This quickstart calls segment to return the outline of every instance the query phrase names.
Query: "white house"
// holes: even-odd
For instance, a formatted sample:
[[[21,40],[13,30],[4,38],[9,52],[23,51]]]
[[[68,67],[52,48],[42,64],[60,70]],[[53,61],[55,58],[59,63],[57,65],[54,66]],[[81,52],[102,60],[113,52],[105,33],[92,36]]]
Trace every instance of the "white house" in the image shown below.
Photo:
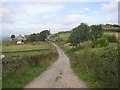
[[[5,56],[6,55],[0,55],[0,57],[2,60]]]
[[[17,42],[18,41],[22,41],[24,37],[21,35],[20,35],[16,37]]]
[[[24,38],[22,35],[20,35],[16,37],[17,44],[16,42],[17,46],[19,44],[23,44],[25,42],[22,42],[27,40],[25,36]]]
[[[17,44],[18,45],[19,44],[23,44],[23,42],[21,41],[17,41],[16,45]]]

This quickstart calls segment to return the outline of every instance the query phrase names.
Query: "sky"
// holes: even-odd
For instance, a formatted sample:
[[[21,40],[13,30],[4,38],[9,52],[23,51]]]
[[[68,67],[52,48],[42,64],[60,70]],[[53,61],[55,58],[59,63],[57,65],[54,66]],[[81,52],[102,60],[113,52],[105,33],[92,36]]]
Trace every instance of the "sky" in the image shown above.
[[[23,35],[35,33],[38,33],[44,30],[49,29],[50,29],[51,33],[56,33],[60,31],[66,31],[70,30],[75,27],[79,25],[83,22],[89,24],[87,25],[98,24],[107,24],[105,23],[117,24],[118,22],[118,3],[113,1],[105,2],[21,2],[23,1],[19,2],[13,0],[13,2],[9,2],[6,0],[3,1],[5,2],[0,2],[0,23],[0,27],[2,30],[2,35],[13,35],[11,34],[19,35],[19,34]]]

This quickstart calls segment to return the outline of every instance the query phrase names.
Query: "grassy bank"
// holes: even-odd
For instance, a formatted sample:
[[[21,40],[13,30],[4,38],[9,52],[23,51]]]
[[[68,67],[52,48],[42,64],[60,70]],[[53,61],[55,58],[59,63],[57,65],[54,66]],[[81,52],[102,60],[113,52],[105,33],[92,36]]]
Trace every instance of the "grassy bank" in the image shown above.
[[[55,56],[51,58],[51,60],[44,61],[39,63],[39,65],[37,65],[37,66],[33,64],[34,65],[27,65],[23,67],[15,72],[11,73],[10,72],[7,76],[3,77],[2,87],[5,88],[22,88],[23,87],[30,82],[36,77],[46,70],[48,67],[48,66],[52,65],[57,59],[58,57],[57,53],[56,55],[53,55]]]
[[[5,44],[5,47],[3,42],[2,46],[2,51],[5,52],[19,51],[24,51],[37,50],[46,49],[50,49],[50,45],[48,43],[44,42],[33,42],[35,43],[31,43],[20,45],[14,45],[16,44],[7,46]],[[8,44],[9,44],[9,43],[8,42]]]
[[[85,42],[87,43],[84,43],[79,47],[76,49],[72,49],[72,47],[68,45],[64,45],[60,44],[59,45],[65,52],[68,56],[70,58],[71,66],[74,71],[79,77],[81,79],[86,82],[88,87],[93,88],[117,88],[118,86],[118,44],[116,43],[110,43],[107,47],[95,48],[91,48],[89,42]]]
[[[43,72],[51,65],[57,60],[58,56],[56,49],[51,45],[46,42],[33,42],[35,43],[30,43],[22,45],[16,45],[12,44],[8,46],[8,45],[3,46],[3,53],[5,56],[5,57],[2,62],[3,64],[3,70],[2,87],[5,88],[23,88],[23,87],[34,79]]]
[[[76,47],[78,48],[74,48],[68,43],[66,43],[68,39],[68,35],[64,33],[64,35],[63,33],[59,35],[60,37],[61,35],[63,39],[65,37],[66,37],[64,43],[62,41],[56,42],[64,51],[70,59],[71,66],[74,71],[79,77],[81,79],[86,82],[88,87],[93,88],[118,88],[118,56],[120,49],[119,42],[119,33],[115,32],[108,31],[104,31],[102,38],[101,36],[101,41],[106,41],[107,45],[106,43],[105,47],[103,42],[100,42],[98,43],[99,40],[95,42],[99,44],[98,45],[94,44],[97,45],[93,47],[93,43],[90,41],[82,42],[81,41],[80,46]],[[117,34],[118,36],[116,36]]]
[[[29,43],[21,45],[17,45],[13,44],[15,42],[11,41],[11,44],[6,46],[6,44],[9,44],[10,42],[9,40],[8,42],[6,41],[4,42],[3,43],[2,48],[2,52],[5,56],[7,58],[15,57],[18,56],[16,57],[23,56],[28,56],[43,55],[47,54],[51,51],[54,51],[55,47],[54,49],[52,46],[45,42],[37,42]]]

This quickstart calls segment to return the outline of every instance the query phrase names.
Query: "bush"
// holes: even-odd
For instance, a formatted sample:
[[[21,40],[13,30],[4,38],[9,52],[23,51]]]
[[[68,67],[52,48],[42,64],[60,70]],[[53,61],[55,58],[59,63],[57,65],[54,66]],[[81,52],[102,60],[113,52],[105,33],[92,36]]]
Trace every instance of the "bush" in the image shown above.
[[[39,56],[34,56],[30,57],[26,56],[27,57],[21,57],[21,60],[19,56],[19,58],[16,57],[13,61],[13,59],[12,57],[10,61],[10,57],[8,61],[7,59],[3,60],[4,64],[3,65],[3,72],[5,72],[2,78],[2,89],[5,90],[3,89],[7,90],[7,88],[11,88],[13,89],[11,90],[15,90],[13,88],[16,90],[19,88],[21,89],[19,90],[21,90],[22,87],[23,88],[28,84],[33,81],[33,80],[44,72],[48,67],[49,66],[53,64],[58,57],[58,54],[56,52],[50,53],[47,55],[49,58],[47,61],[46,55],[41,56],[42,59],[41,60],[39,61]],[[53,55],[52,56],[52,57],[49,56]],[[40,62],[40,61],[42,60],[42,62]]]
[[[14,57],[4,58],[2,61],[2,66],[3,64],[2,68],[3,66],[2,70],[3,68],[2,72],[2,76],[5,77],[7,74],[16,72],[18,70],[25,66],[29,65],[30,66],[35,66],[39,64],[40,62],[44,60],[44,61],[48,59],[49,58],[50,60],[52,56],[53,57],[56,53],[57,52],[49,52],[48,54],[44,55],[30,56],[18,56]]]
[[[106,39],[102,38],[100,38],[96,40],[94,45],[98,47],[106,47],[109,43]]]
[[[105,35],[104,37],[110,42],[117,42],[115,34],[111,34],[113,35]]]
[[[82,43],[80,43],[80,48],[91,48],[92,46],[92,42],[90,41],[86,41]]]
[[[64,41],[61,37],[57,37],[55,40],[56,42],[63,41]]]
[[[71,65],[71,66],[78,76],[90,86],[87,87],[94,88],[118,88],[118,83],[117,85],[118,81],[118,51],[120,51],[118,47],[117,43],[112,44],[110,43],[107,47],[97,48],[88,48],[76,51],[75,51],[68,49],[64,48],[64,49],[68,55],[70,59]]]
[[[105,47],[107,48],[101,49],[96,50],[96,48],[92,50],[88,50],[87,52],[87,50],[81,51],[82,52],[75,54],[77,53],[73,54],[73,52],[71,58],[70,56],[71,62],[72,67],[79,76],[82,73],[88,73],[86,74],[93,73],[89,76],[88,74],[85,78],[89,78],[89,82],[91,80],[92,82],[92,86],[90,87],[94,87],[94,86],[93,84],[99,82],[99,81],[102,82],[101,85],[96,85],[95,87],[100,88],[114,88],[118,87],[117,82],[118,84],[118,53],[117,48],[110,48],[112,49]],[[94,78],[91,78],[92,77]]]

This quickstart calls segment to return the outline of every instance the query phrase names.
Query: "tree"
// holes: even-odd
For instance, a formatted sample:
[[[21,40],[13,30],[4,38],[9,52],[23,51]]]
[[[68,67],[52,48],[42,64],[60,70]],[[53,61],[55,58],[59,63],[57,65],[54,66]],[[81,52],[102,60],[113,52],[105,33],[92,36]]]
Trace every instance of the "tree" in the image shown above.
[[[85,41],[89,40],[91,36],[90,35],[90,29],[88,25],[84,23],[81,23],[78,27],[74,28],[68,40],[69,43],[72,43],[70,44],[77,47],[78,45],[79,44],[84,41]]]
[[[70,36],[69,35],[68,41],[72,46],[76,46],[77,47],[80,42],[79,35],[75,33],[78,33],[75,31],[73,31]]]
[[[37,40],[37,34],[33,33],[35,34],[32,34],[30,35],[28,40],[32,42]]]
[[[45,41],[45,40],[48,36],[49,34],[50,36],[50,32],[47,30],[45,30],[41,32],[40,33],[38,36],[38,40],[41,41]]]
[[[78,28],[78,32],[77,32],[79,36],[79,38],[81,42],[89,40],[91,36],[90,35],[90,27],[85,23],[81,23],[80,27],[79,25]]]
[[[45,41],[45,40],[48,36],[50,33],[50,31],[46,30],[45,30],[41,32],[36,34],[36,33],[30,35],[29,37],[29,41],[33,42],[34,41]]]
[[[115,27],[120,27],[120,25],[114,24],[114,25],[111,26]]]
[[[11,39],[14,40],[15,39],[15,35],[11,35]]]
[[[90,32],[92,36],[92,40],[94,40],[95,41],[103,35],[103,30],[101,25],[92,25],[91,28]]]

